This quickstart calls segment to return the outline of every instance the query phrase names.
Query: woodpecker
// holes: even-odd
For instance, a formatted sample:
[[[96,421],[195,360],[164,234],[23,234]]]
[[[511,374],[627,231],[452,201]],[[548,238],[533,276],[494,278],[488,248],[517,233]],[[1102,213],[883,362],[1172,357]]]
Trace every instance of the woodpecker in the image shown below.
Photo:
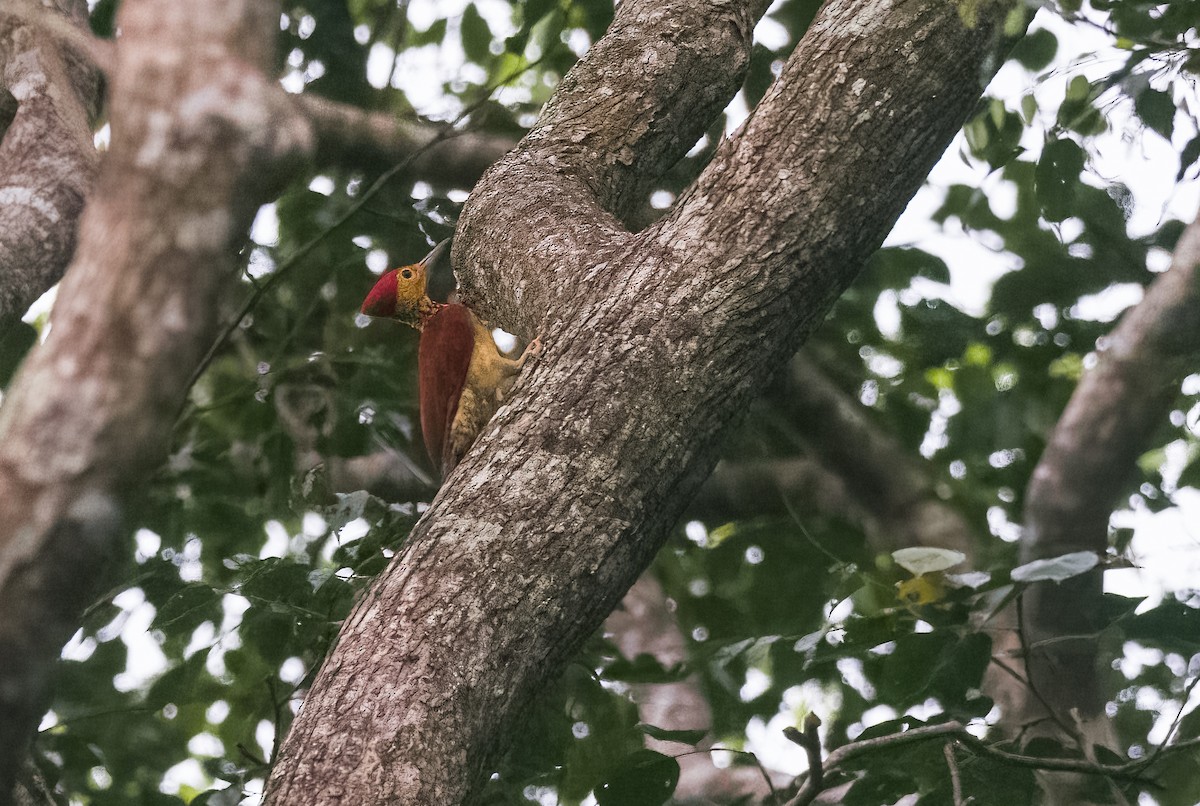
[[[541,354],[541,341],[535,338],[515,360],[500,353],[489,328],[464,304],[434,302],[426,292],[429,269],[448,252],[448,240],[440,243],[419,263],[393,269],[381,276],[364,300],[361,311],[368,316],[393,319],[419,330],[418,360],[419,411],[422,431],[427,453],[443,478],[450,474],[503,401],[528,359]]]

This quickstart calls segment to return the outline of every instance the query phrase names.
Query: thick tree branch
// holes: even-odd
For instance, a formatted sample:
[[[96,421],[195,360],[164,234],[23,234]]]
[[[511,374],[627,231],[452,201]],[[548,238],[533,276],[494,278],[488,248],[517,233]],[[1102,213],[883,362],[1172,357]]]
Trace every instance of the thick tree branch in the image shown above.
[[[49,339],[26,359],[0,410],[0,804],[9,802],[15,763],[44,708],[48,677],[60,650],[97,590],[104,559],[120,545],[122,504],[160,460],[189,377],[215,332],[217,297],[234,280],[234,258],[257,207],[292,176],[314,144],[311,130],[266,70],[272,65],[279,10],[267,1],[223,0],[207,4],[203,16],[172,0],[124,0],[119,19],[122,34],[111,79],[112,144],[81,223],[79,247],[60,289]]]
[[[633,238],[605,208],[621,212],[624,184],[666,162],[689,122],[723,103],[710,84],[744,61],[755,9],[727,1],[671,3],[625,0],[609,33],[564,81],[542,124],[482,179],[460,222],[454,258],[468,296],[510,331],[542,334],[547,350],[451,477],[402,550],[350,615],[276,761],[265,801],[274,804],[357,802],[454,803],[469,801],[511,733],[521,709],[600,623],[650,560],[715,461],[717,446],[753,396],[788,358],[879,243],[974,104],[998,60],[994,34],[1008,7],[986,4],[975,28],[964,26],[955,4],[838,2],[828,3],[745,129],[720,148],[712,164],[671,216]],[[682,87],[698,87],[687,113],[669,114]],[[692,76],[672,93],[670,75],[685,68]]]
[[[804,456],[788,458],[738,461],[722,460],[714,469],[685,511],[684,518],[720,523],[738,519],[768,516],[786,516],[797,510],[813,510],[858,519],[865,515],[847,493],[845,482],[814,459]]]
[[[569,73],[520,148],[498,163],[476,188],[463,211],[452,256],[462,300],[494,316],[512,332],[530,335],[582,301],[574,298],[582,286],[600,287],[624,279],[607,258],[632,243],[620,221],[636,213],[645,184],[663,173],[689,150],[740,87],[748,66],[753,26],[768,4],[762,0],[725,0],[650,2],[623,2],[609,31]]]
[[[854,502],[876,550],[886,552],[910,546],[930,546],[953,549],[971,556],[974,546],[972,530],[962,516],[939,497],[927,466],[915,458],[868,418],[867,413],[859,402],[841,390],[803,350],[794,359],[772,399],[781,413],[795,426],[801,438],[822,466],[838,475]]]
[[[320,165],[336,164],[383,169],[407,159],[440,136],[440,127],[428,124],[399,120],[394,115],[368,111],[310,94],[295,96],[298,103],[313,125],[317,138],[316,162]],[[408,174],[440,187],[469,189],[488,168],[516,145],[516,139],[508,136],[480,134],[472,132],[455,132],[417,157],[407,169]]]
[[[86,0],[72,0],[61,13],[53,6],[31,0],[7,0],[0,10],[0,107],[12,114],[0,114],[7,124],[0,129],[0,334],[6,321],[22,315],[33,301],[60,279],[74,249],[77,222],[99,161],[92,140],[91,121],[100,105],[100,74],[81,57],[73,41],[64,40],[63,31],[88,37]]]
[[[1118,325],[1099,345],[1096,365],[1083,376],[1057,424],[1033,474],[1026,494],[1021,559],[1025,562],[1078,551],[1106,552],[1108,544],[1108,523],[1113,504],[1135,468],[1136,458],[1147,449],[1153,432],[1160,427],[1178,395],[1180,377],[1194,366],[1200,347],[1200,217],[1183,231],[1169,270],[1150,284],[1143,300],[1124,315]],[[1039,723],[1042,731],[1050,731],[1069,741],[1062,727],[1078,725],[1089,742],[1103,742],[1109,734],[1103,710],[1106,699],[1096,672],[1096,645],[1092,636],[1098,628],[1103,573],[1098,571],[1058,584],[1043,583],[1032,586],[1022,599],[1021,628],[1027,651],[1027,674],[1039,697],[1030,693],[1014,717],[1019,724]],[[1055,704],[1054,720],[1046,720],[1045,702]]]

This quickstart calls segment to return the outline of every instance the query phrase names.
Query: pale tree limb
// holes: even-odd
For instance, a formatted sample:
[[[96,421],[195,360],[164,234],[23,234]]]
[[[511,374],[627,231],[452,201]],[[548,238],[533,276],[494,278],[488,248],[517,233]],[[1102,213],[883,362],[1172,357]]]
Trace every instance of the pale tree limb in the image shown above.
[[[49,339],[27,358],[0,408],[0,804],[9,802],[17,762],[45,706],[52,666],[102,580],[104,560],[120,547],[122,505],[161,460],[190,372],[213,336],[218,298],[235,278],[235,256],[256,209],[297,172],[315,146],[311,129],[267,71],[272,66],[279,9],[268,2],[225,0],[207,4],[204,15],[171,0],[125,0],[120,11],[121,38],[110,80],[113,139],[81,223],[78,249],[60,289]]]
[[[943,747],[943,753],[946,760],[951,782],[951,790],[953,806],[966,806],[967,801],[964,800],[961,779],[953,742],[947,742]]]
[[[408,158],[415,152],[420,153],[406,169],[405,176],[421,179],[437,187],[470,189],[485,170],[516,145],[517,139],[510,136],[463,131],[445,137],[441,126],[398,119],[395,115],[368,111],[310,94],[296,95],[297,102],[314,127],[318,140],[315,158],[318,165],[331,164],[358,167],[386,168]]]
[[[62,4],[65,10],[33,0],[6,0],[0,10],[0,284],[0,334],[61,276],[74,249],[77,222],[99,161],[92,140],[91,120],[98,112],[101,99],[101,77],[64,35],[70,32],[89,39],[86,0]]]
[[[886,552],[910,546],[927,546],[953,549],[972,556],[975,540],[972,529],[961,514],[939,497],[927,462],[915,458],[890,435],[871,421],[867,409],[837,386],[805,350],[792,359],[788,371],[771,398],[780,414],[790,423],[810,455],[841,479],[877,552]]]
[[[1096,364],[1084,374],[1059,420],[1034,471],[1026,493],[1021,558],[1023,562],[1079,551],[1106,552],[1108,545],[1108,523],[1112,508],[1155,430],[1161,426],[1178,395],[1180,378],[1195,366],[1200,350],[1200,217],[1185,229],[1175,249],[1171,267],[1148,287],[1142,301],[1127,312],[1113,331],[1098,344]],[[1112,731],[1104,712],[1106,696],[1097,673],[1095,633],[1100,627],[1102,572],[1097,571],[1056,584],[1036,583],[1023,595],[1020,618],[1026,650],[1027,675],[1034,689],[1018,706],[1010,729],[1029,725],[1028,736],[1049,734],[1068,744],[1083,742],[1082,752],[1090,753],[1092,744],[1112,745]]]
[[[13,794],[14,800],[14,806],[62,806],[64,800],[56,795],[36,766],[32,758],[27,756],[24,760],[18,772],[16,786]]]
[[[507,742],[521,710],[596,628],[648,563],[715,462],[717,446],[768,376],[793,353],[885,235],[973,105],[999,59],[997,31],[1008,7],[986,4],[976,27],[966,27],[951,4],[844,2],[827,4],[744,129],[718,149],[711,164],[668,216],[634,237],[620,223],[645,179],[676,161],[732,94],[747,63],[753,25],[767,3],[625,0],[608,32],[566,78],[529,137],[482,178],[461,218],[453,254],[464,297],[511,333],[541,336],[548,349],[451,477],[404,547],[349,616],[276,761],[265,799],[269,804],[469,802]],[[846,194],[853,177],[873,177],[871,193]]]
[[[642,654],[650,655],[667,668],[686,661],[688,657],[685,639],[667,603],[665,591],[652,573],[645,573],[640,578],[605,622],[605,630],[625,658],[633,659]],[[730,802],[740,797],[766,798],[772,791],[764,770],[751,766],[735,766],[723,769],[714,766],[711,753],[691,753],[679,757],[680,779],[672,798],[680,802]],[[631,693],[643,723],[670,730],[709,730],[712,722],[712,710],[699,685],[698,675],[693,674],[682,680],[668,683],[632,685]],[[679,753],[679,744],[647,737],[646,747],[673,757]],[[713,740],[711,736],[695,746],[700,750],[711,749]]]

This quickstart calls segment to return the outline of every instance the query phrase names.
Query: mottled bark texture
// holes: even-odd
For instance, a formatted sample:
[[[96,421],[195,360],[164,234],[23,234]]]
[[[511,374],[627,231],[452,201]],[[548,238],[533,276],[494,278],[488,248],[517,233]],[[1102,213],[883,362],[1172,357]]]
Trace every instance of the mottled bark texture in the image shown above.
[[[1081,551],[1105,552],[1108,547],[1108,524],[1113,505],[1134,471],[1136,460],[1150,445],[1151,436],[1164,422],[1179,394],[1179,381],[1195,364],[1200,348],[1200,217],[1185,230],[1176,247],[1170,269],[1151,283],[1142,301],[1125,314],[1116,328],[1098,344],[1097,364],[1084,375],[1057,424],[1036,467],[1026,493],[1021,558],[1025,562]],[[1020,624],[1026,650],[1027,674],[1032,686],[1011,717],[1028,737],[1049,734],[1068,744],[1077,742],[1086,756],[1094,744],[1111,744],[1111,731],[1104,713],[1106,697],[1097,674],[1097,634],[1101,609],[1102,571],[1095,571],[1064,582],[1033,584],[1021,599]]]
[[[10,800],[15,763],[45,706],[46,682],[62,644],[77,627],[82,610],[96,593],[104,558],[119,546],[122,498],[138,486],[165,453],[168,434],[191,373],[214,334],[217,296],[235,276],[235,253],[259,204],[269,199],[314,144],[310,128],[269,74],[280,10],[267,1],[219,0],[205,4],[204,14],[174,0],[124,0],[118,17],[122,35],[110,81],[112,142],[81,224],[77,251],[62,283],[48,340],[28,357],[0,408],[0,803]]]
[[[92,140],[91,120],[99,109],[101,79],[64,32],[88,31],[86,0],[52,3],[37,0],[6,0],[0,7],[0,334],[63,274],[74,248],[78,218],[95,175],[98,159]]]
[[[996,30],[1007,8],[987,5],[974,27],[964,25],[954,4],[837,0],[826,5],[745,127],[726,142],[669,215],[635,235],[621,225],[647,179],[676,162],[737,88],[747,62],[752,28],[766,2],[625,0],[609,32],[567,77],[528,138],[480,180],[460,219],[453,257],[465,298],[499,326],[546,343],[546,353],[522,378],[509,401],[449,479],[405,546],[349,616],[280,753],[268,785],[269,804],[402,803],[439,805],[470,802],[508,742],[520,711],[600,623],[651,559],[714,462],[721,438],[822,317],[887,232],[974,104],[999,59]]]

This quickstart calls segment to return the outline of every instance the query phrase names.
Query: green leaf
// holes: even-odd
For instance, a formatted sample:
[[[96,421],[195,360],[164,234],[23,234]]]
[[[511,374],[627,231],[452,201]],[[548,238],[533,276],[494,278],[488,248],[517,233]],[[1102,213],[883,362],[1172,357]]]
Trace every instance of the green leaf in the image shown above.
[[[411,30],[409,34],[409,41],[413,47],[417,47],[432,44],[441,44],[445,38],[447,30],[447,21],[444,17],[434,21],[430,27],[424,31]]]
[[[1093,105],[1093,89],[1091,83],[1083,75],[1076,75],[1068,85],[1063,102],[1059,108],[1057,123],[1059,127],[1077,132],[1084,135],[1094,135],[1107,130],[1106,120]]]
[[[1190,461],[1185,467],[1181,473],[1177,482],[1177,487],[1183,487],[1200,488],[1200,455]]]
[[[1184,147],[1180,153],[1180,167],[1176,177],[1176,181],[1182,181],[1187,170],[1200,159],[1200,134],[1190,140]]]
[[[708,729],[678,730],[668,730],[644,723],[639,723],[636,727],[644,733],[661,741],[676,742],[694,746],[708,734]]]
[[[1189,656],[1200,650],[1200,610],[1169,598],[1157,606],[1143,613],[1134,615],[1123,622],[1125,638]]]
[[[1095,552],[1081,551],[1058,556],[1054,558],[1035,560],[1015,568],[1011,573],[1013,581],[1022,582],[1053,581],[1058,582],[1080,575],[1096,567],[1099,563],[1099,557]]]
[[[1080,176],[1086,161],[1086,154],[1080,146],[1068,137],[1046,144],[1035,170],[1035,192],[1045,218],[1050,221],[1061,221],[1072,215]]]
[[[478,64],[485,64],[491,58],[489,49],[492,39],[491,31],[487,23],[480,14],[476,6],[473,2],[465,8],[461,21],[461,39],[464,52],[468,59]]]
[[[221,595],[211,587],[202,583],[190,583],[178,591],[159,608],[154,620],[154,626],[159,629],[171,628],[172,632],[190,630],[207,620],[221,621],[219,604]]]
[[[678,762],[674,758],[649,750],[639,750],[625,757],[609,774],[606,780],[597,787],[594,793],[598,806],[661,806],[670,798],[679,779],[680,771]]]
[[[1028,127],[1032,123],[1038,110],[1038,105],[1036,97],[1032,92],[1022,97],[1021,104],[1021,113],[1025,123]]]
[[[1040,71],[1049,65],[1056,55],[1058,41],[1054,34],[1045,29],[1038,29],[1031,32],[1020,41],[1014,48],[1011,56],[1030,71]]]
[[[111,39],[114,35],[117,0],[100,0],[92,7],[90,21],[93,33],[99,37]]]
[[[1135,111],[1150,128],[1169,141],[1172,137],[1176,107],[1172,97],[1170,93],[1149,88],[1145,88],[1135,99]]]

